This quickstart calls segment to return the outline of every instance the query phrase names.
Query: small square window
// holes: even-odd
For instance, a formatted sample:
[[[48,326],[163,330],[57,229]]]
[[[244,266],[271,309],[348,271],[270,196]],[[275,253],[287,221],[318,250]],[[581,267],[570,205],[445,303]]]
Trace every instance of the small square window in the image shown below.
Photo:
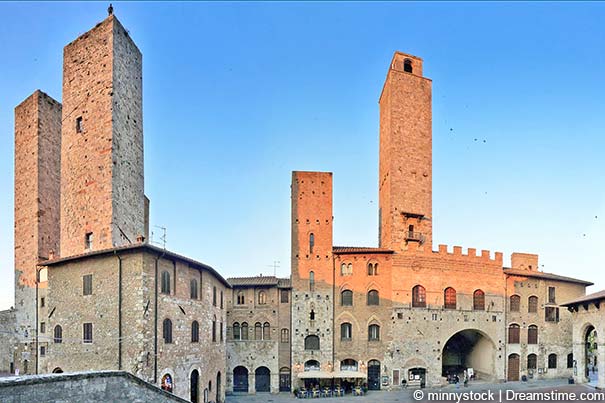
[[[41,346],[40,349],[40,356],[43,357],[46,355],[46,348],[45,346]]]
[[[76,118],[76,132],[78,133],[82,133],[83,131],[83,125],[82,118],[81,116]]]
[[[46,331],[46,326],[45,322],[41,322],[40,325],[40,333],[45,333]]]
[[[92,343],[93,341],[93,330],[92,323],[84,323],[83,326],[83,342],[86,343]]]

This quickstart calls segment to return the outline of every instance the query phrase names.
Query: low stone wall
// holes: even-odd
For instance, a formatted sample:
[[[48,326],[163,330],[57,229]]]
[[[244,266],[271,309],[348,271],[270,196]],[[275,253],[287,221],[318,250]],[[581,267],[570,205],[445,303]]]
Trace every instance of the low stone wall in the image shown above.
[[[183,403],[187,401],[164,391],[126,372],[120,371],[98,371],[66,374],[50,374],[33,376],[13,377],[0,379],[0,403],[23,403],[27,402],[46,403],[75,403],[102,402],[106,403],[115,402],[143,403],[152,402],[178,402]]]

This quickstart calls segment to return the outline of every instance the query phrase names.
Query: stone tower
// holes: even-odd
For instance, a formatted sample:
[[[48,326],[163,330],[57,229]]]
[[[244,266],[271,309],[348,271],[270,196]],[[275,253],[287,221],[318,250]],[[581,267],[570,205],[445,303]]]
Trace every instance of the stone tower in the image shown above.
[[[292,276],[292,354],[293,378],[303,370],[306,362],[317,361],[323,371],[331,372],[333,363],[333,336],[332,331],[334,270],[332,252],[332,230],[333,226],[332,203],[332,174],[321,172],[293,172],[292,181],[292,253],[291,258]],[[319,349],[311,345],[319,338]]]
[[[404,250],[432,250],[432,113],[431,109],[432,81],[422,76],[422,59],[396,51],[390,66],[379,102],[380,108],[379,208],[379,246],[399,251]]]
[[[64,49],[62,138],[61,155],[61,256],[65,257],[95,250],[110,248],[136,242],[138,235],[146,235],[143,154],[142,87],[142,55],[128,33],[113,14],[69,44]]]
[[[20,341],[25,342],[35,336],[36,326],[36,289],[37,265],[39,261],[47,259],[51,250],[59,252],[60,191],[61,108],[61,104],[43,92],[36,91],[15,108],[15,222],[14,231],[15,297],[16,319]]]

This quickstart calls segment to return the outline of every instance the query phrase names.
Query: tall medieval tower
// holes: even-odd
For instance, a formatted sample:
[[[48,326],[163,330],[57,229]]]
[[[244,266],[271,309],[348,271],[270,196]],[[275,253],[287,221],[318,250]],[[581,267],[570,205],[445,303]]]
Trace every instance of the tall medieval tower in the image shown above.
[[[51,250],[58,251],[59,246],[60,198],[60,158],[61,136],[61,104],[46,94],[38,90],[15,108],[15,219],[14,232],[15,246],[14,253],[15,275],[15,311],[20,341],[26,342],[36,334],[36,292],[37,266],[39,261],[47,259]]]
[[[292,303],[292,329],[291,327],[293,378],[298,372],[303,372],[305,363],[317,362],[321,370],[330,372],[333,358],[333,300],[334,268],[332,252],[333,240],[332,187],[332,174],[323,172],[292,172],[292,253],[291,257]]]
[[[396,250],[432,250],[432,113],[431,109],[432,81],[422,76],[422,59],[396,51],[390,66],[379,102],[380,108],[379,205],[379,241],[380,247]]]
[[[105,249],[136,242],[138,235],[146,236],[143,151],[142,92],[142,54],[115,16],[111,15],[95,27],[66,46],[64,50],[62,137],[61,150],[61,256],[65,257],[83,253],[92,250]]]

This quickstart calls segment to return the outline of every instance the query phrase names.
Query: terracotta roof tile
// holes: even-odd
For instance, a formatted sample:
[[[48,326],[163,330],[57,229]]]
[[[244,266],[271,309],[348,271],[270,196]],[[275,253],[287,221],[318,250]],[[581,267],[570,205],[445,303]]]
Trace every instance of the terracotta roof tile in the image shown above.
[[[333,246],[333,254],[345,254],[368,253],[381,253],[386,254],[395,253],[392,250],[383,248],[369,247],[361,247],[339,246]]]
[[[564,306],[568,306],[586,302],[589,302],[601,300],[605,300],[605,290],[604,290],[584,296],[563,304],[561,305]]]
[[[512,269],[508,268],[504,268],[504,273],[508,275],[524,277],[540,278],[542,279],[565,282],[581,284],[588,286],[593,285],[593,283],[586,281],[564,276],[557,275],[552,273],[541,272],[525,270]]]

